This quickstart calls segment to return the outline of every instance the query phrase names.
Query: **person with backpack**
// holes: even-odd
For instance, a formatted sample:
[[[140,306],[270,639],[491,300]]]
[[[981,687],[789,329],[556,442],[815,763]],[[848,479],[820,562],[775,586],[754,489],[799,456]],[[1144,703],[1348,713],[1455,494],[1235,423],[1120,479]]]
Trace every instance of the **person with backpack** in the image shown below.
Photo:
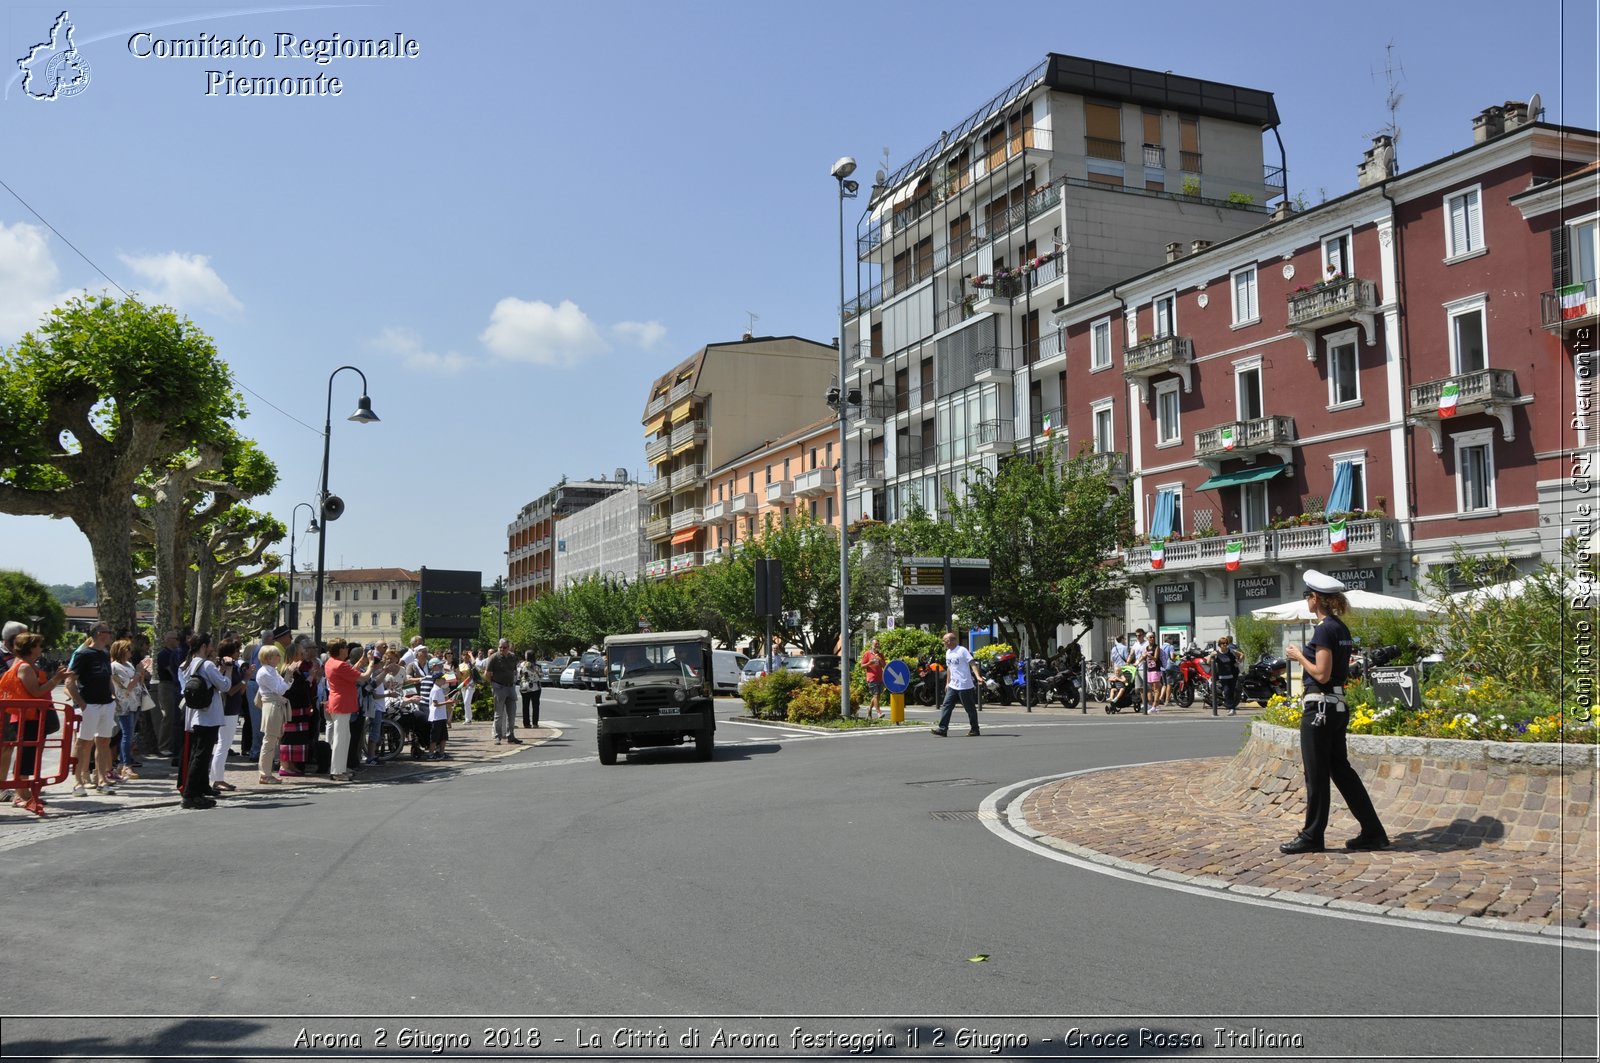
[[[211,635],[203,633],[195,636],[191,643],[191,654],[183,669],[184,684],[182,697],[190,741],[190,752],[182,781],[183,809],[208,809],[215,806],[215,799],[221,793],[210,785],[210,766],[218,735],[224,721],[224,697],[244,690],[243,682],[235,683],[226,677],[215,662]]]

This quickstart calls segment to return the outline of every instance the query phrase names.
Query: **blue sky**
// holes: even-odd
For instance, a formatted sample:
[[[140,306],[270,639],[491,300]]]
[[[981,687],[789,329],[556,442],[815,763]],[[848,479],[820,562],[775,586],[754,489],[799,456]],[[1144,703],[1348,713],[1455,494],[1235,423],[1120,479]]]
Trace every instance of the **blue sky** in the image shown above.
[[[282,486],[257,504],[283,517],[316,492],[329,372],[347,363],[365,370],[379,425],[349,425],[360,382],[347,372],[334,382],[331,487],[349,506],[328,540],[329,565],[503,569],[504,525],[559,477],[644,471],[640,416],[649,379],[705,343],[736,339],[756,313],[756,333],[830,340],[837,331],[837,228],[833,160],[853,153],[869,176],[887,146],[893,169],[1053,50],[1273,91],[1294,191],[1314,202],[1349,190],[1370,136],[1384,126],[1386,44],[1401,72],[1399,163],[1406,169],[1470,145],[1472,116],[1485,106],[1541,92],[1551,121],[1596,127],[1596,6],[1587,0],[1319,5],[1150,3],[1137,8],[1069,3],[989,7],[967,3],[604,3],[146,4],[135,1],[69,7],[91,82],[79,95],[42,103],[24,94],[15,61],[47,36],[62,6],[9,2],[1,19],[0,178],[95,264],[81,258],[12,195],[0,188],[0,345],[9,344],[65,294],[117,285],[178,308],[214,336],[253,406],[243,427],[280,465]],[[81,583],[94,575],[86,542],[69,522],[0,516],[0,562],[51,582]],[[407,36],[421,51],[414,59],[275,59],[278,32],[313,38]],[[297,99],[206,95],[209,68],[250,76],[338,76],[343,95]],[[135,57],[128,39],[142,30],[157,38],[261,38],[265,59]]]

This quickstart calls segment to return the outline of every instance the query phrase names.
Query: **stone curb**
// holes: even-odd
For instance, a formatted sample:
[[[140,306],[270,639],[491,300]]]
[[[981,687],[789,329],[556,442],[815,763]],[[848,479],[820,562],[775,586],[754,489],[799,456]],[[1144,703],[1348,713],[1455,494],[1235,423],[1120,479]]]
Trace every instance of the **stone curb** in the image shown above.
[[[1600,745],[1564,743],[1508,742],[1376,735],[1346,734],[1347,749],[1350,753],[1393,758],[1426,757],[1474,762],[1496,762],[1534,766],[1600,767]],[[1299,749],[1299,732],[1295,729],[1256,719],[1252,724],[1252,737],[1271,745]]]

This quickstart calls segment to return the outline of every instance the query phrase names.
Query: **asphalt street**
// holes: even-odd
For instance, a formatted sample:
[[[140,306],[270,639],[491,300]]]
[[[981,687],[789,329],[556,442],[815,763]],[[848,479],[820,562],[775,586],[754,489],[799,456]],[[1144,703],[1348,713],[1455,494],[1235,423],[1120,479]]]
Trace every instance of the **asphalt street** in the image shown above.
[[[701,764],[688,747],[638,753],[607,769],[595,760],[592,697],[547,690],[542,715],[563,730],[553,742],[441,779],[252,798],[201,814],[155,808],[75,818],[6,845],[0,863],[6,933],[5,1055],[116,1056],[189,1051],[211,1057],[306,1053],[296,1037],[356,1033],[362,1055],[394,1045],[401,1029],[472,1037],[476,1049],[517,1055],[512,1029],[528,1055],[571,1049],[574,1058],[722,1055],[707,1044],[655,1046],[655,1036],[784,1034],[777,1054],[804,1053],[810,1030],[882,1029],[877,1055],[958,1054],[960,1030],[973,1057],[1006,1055],[1340,1058],[1361,1055],[1550,1059],[1576,1047],[1594,1056],[1595,952],[1273,909],[1110,877],[1008,843],[978,817],[985,798],[1025,780],[1097,767],[1229,754],[1244,742],[1243,720],[985,711],[982,737],[932,737],[923,729],[827,735],[721,719],[716,760]],[[585,1029],[605,1042],[581,1050]]]

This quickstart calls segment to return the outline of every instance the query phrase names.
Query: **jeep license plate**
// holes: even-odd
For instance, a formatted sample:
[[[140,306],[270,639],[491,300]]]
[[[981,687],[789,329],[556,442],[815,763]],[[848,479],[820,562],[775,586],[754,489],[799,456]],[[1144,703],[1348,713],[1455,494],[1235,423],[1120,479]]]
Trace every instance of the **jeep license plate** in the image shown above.
[[[680,709],[676,706],[668,706],[662,708],[660,711],[661,715],[676,715],[680,714]]]

